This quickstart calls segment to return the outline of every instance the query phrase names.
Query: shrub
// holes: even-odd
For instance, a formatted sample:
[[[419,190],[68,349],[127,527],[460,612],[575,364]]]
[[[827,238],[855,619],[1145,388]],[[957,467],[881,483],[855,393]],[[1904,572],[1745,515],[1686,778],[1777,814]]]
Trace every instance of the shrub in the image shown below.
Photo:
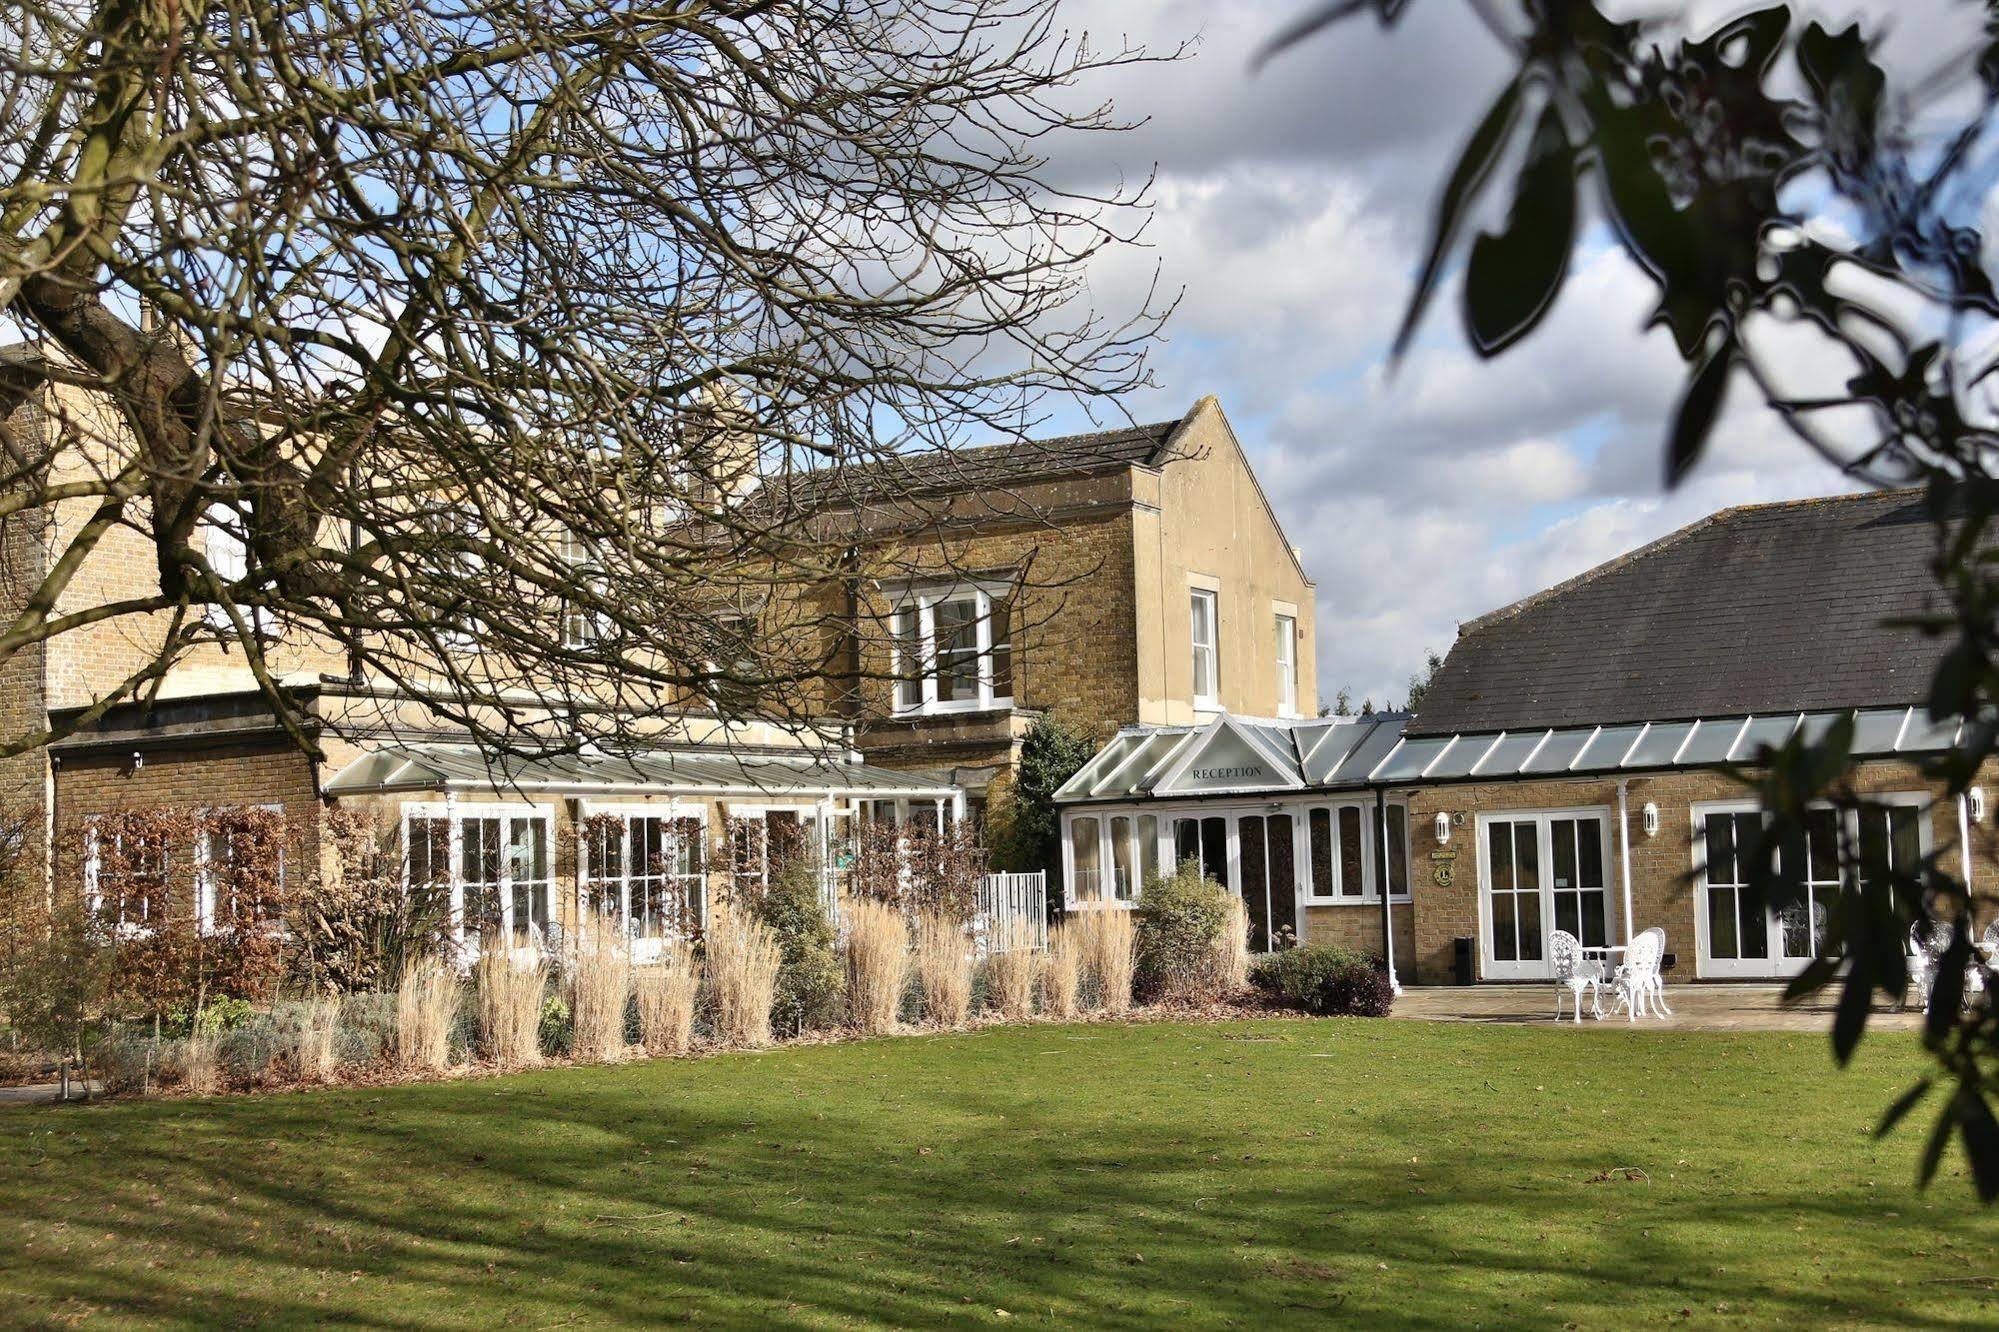
[[[991,1004],[1005,1021],[1020,1021],[1032,1016],[1037,975],[1040,969],[1040,955],[1033,946],[1032,931],[1025,922],[1009,918],[996,930],[986,962],[986,988]]]
[[[1197,862],[1183,861],[1173,873],[1153,876],[1144,886],[1135,914],[1137,978],[1145,993],[1172,1002],[1201,1002],[1215,999],[1223,987],[1216,963],[1233,915],[1232,895],[1203,875]]]
[[[963,1026],[969,1014],[973,975],[973,961],[966,929],[961,920],[938,910],[927,910],[918,915],[915,931],[914,963],[927,1018],[936,1025],[950,1029]]]
[[[1258,960],[1251,970],[1251,979],[1256,988],[1284,1005],[1322,1016],[1387,1016],[1394,995],[1385,967],[1377,960],[1335,945],[1309,945],[1272,954]]]
[[[479,1044],[487,1057],[503,1067],[521,1067],[539,1062],[541,1056],[539,1036],[541,1018],[547,987],[547,965],[538,950],[529,950],[519,956],[504,948],[492,948],[481,955],[475,971],[479,1021]]]
[[[65,1074],[88,1055],[100,1025],[110,991],[112,976],[99,925],[79,903],[60,905],[51,916],[8,923],[20,935],[7,941],[14,948],[7,967],[0,975],[0,1004],[18,1038],[58,1059]]]
[[[642,1042],[649,1055],[683,1054],[690,1048],[699,978],[688,944],[676,943],[661,963],[636,969],[635,984]]]
[[[846,939],[849,1013],[852,1023],[865,1033],[878,1035],[893,1031],[898,1020],[907,971],[908,930],[899,912],[884,903],[866,899],[852,902],[847,909],[848,934]]]
[[[540,1049],[547,1054],[568,1055],[573,1045],[573,1027],[571,1011],[567,1000],[561,993],[550,993],[543,1002],[538,1027],[538,1041]]]
[[[569,982],[570,1007],[573,1027],[572,1052],[576,1059],[606,1063],[623,1057],[626,1046],[626,1014],[630,995],[632,970],[628,943],[622,934],[610,929],[586,929],[578,935]]]
[[[1135,957],[1135,927],[1131,910],[1105,908],[1078,913],[1073,927],[1078,930],[1082,967],[1093,981],[1096,1006],[1111,1014],[1122,1014],[1131,1007]]]
[[[1047,953],[1043,963],[1041,977],[1042,1005],[1045,1012],[1055,1017],[1070,1018],[1077,1013],[1081,976],[1081,947],[1078,929],[1069,921],[1051,928]]]
[[[399,1063],[408,1070],[438,1072],[449,1066],[453,1031],[462,1001],[462,991],[457,975],[434,957],[423,956],[407,964],[396,993],[395,1047]]]
[[[838,1024],[841,1012],[843,980],[836,948],[836,937],[821,896],[816,861],[807,856],[794,856],[781,867],[756,905],[756,915],[777,939],[781,958],[773,1016],[774,1024],[791,1033]]]
[[[771,1017],[782,954],[771,931],[755,919],[724,905],[713,913],[706,939],[706,969],[715,1015],[716,1034],[723,1042],[747,1046],[763,1046],[771,1041]]]

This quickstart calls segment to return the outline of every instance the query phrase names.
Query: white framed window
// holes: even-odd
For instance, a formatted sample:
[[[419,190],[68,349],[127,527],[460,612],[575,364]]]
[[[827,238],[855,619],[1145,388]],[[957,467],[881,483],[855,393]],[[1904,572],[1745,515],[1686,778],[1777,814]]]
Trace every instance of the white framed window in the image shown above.
[[[1014,687],[1011,589],[1001,585],[955,585],[947,587],[906,589],[891,613],[890,630],[895,712],[919,715],[1012,707]]]
[[[201,833],[196,848],[196,892],[200,927],[204,930],[231,929],[239,914],[235,893],[238,840],[228,828],[209,827]],[[284,827],[278,827],[276,903],[282,904],[289,869]],[[256,924],[282,926],[282,915],[267,913],[270,902],[252,902],[252,919]],[[281,816],[284,808],[278,804],[260,804],[250,808]]]
[[[121,829],[107,833],[95,822],[87,829],[85,856],[85,890],[90,911],[103,924],[122,936],[147,934],[169,908],[168,879],[172,847],[163,833],[128,833]]]
[[[1198,708],[1217,710],[1219,705],[1218,593],[1214,589],[1194,588],[1190,590],[1190,637],[1193,703]]]
[[[1289,717],[1297,715],[1298,676],[1297,669],[1297,621],[1295,615],[1280,613],[1275,614],[1275,657],[1277,677],[1278,716]]]
[[[633,940],[660,943],[693,938],[706,926],[706,821],[704,809],[676,804],[595,811],[585,843],[581,879],[581,905],[586,912],[627,932]]]
[[[248,545],[237,529],[241,517],[229,506],[217,504],[209,507],[204,525],[204,555],[216,578],[225,585],[238,583],[249,575]],[[228,608],[220,604],[210,603],[203,612],[209,623],[221,631],[233,630],[234,624]]]
[[[595,595],[602,596],[604,591],[600,561],[590,543],[579,534],[565,529],[561,537],[560,552],[562,562],[573,571],[572,578]],[[607,627],[604,616],[570,600],[564,600],[561,627],[562,647],[573,650],[591,648],[604,637]]]
[[[1372,802],[1338,802],[1310,805],[1305,812],[1306,872],[1300,875],[1303,899],[1314,904],[1380,904],[1381,820]],[[1384,808],[1390,901],[1409,901],[1407,813],[1404,805],[1393,803]]]
[[[482,939],[496,937],[520,945],[546,936],[552,924],[552,808],[544,805],[413,803],[404,807],[405,887],[408,892],[438,909],[438,920],[461,945],[476,948]]]

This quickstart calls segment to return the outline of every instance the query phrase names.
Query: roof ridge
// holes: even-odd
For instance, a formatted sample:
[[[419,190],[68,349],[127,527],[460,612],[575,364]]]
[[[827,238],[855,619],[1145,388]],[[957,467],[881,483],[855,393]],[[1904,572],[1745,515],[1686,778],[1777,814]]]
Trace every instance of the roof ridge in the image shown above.
[[[1922,494],[1920,486],[1880,490],[1868,490],[1739,504],[1721,508],[1635,548],[1622,553],[1520,599],[1460,623],[1460,636],[1515,617],[1545,602],[1658,553],[1717,526],[1753,515],[1782,510],[1796,510],[1863,500],[1906,499]]]

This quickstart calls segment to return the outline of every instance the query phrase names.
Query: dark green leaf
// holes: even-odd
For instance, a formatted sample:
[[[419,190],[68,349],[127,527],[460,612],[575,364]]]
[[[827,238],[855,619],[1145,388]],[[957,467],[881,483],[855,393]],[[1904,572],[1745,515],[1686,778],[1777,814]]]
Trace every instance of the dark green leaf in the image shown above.
[[[1843,1066],[1849,1061],[1863,1034],[1870,1014],[1872,986],[1867,976],[1857,966],[1847,976],[1836,1009],[1831,1035],[1836,1061]]]
[[[1960,1132],[1972,1172],[1976,1189],[1983,1202],[1990,1203],[1999,1197],[1999,1126],[1990,1107],[1976,1087],[1966,1086],[1961,1091]]]
[[[1326,0],[1298,17],[1284,27],[1259,50],[1252,63],[1252,67],[1259,67],[1271,57],[1325,29],[1333,24],[1364,10],[1373,10],[1383,27],[1392,26],[1407,8],[1412,0]]]
[[[1838,977],[1839,962],[1836,958],[1823,957],[1814,959],[1787,984],[1783,997],[1785,1003],[1791,1003],[1806,998],[1835,981]]]
[[[1432,294],[1443,264],[1466,213],[1482,189],[1517,122],[1521,99],[1521,84],[1517,81],[1508,84],[1472,135],[1446,185],[1434,219],[1432,240],[1392,349],[1392,357],[1399,359],[1407,348]]]
[[[1927,1187],[1933,1178],[1952,1130],[1959,1121],[1958,1104],[1964,1093],[1961,1088],[1940,1110],[1920,1159],[1918,1169],[1918,1182],[1920,1187]]]
[[[1932,988],[1925,1024],[1925,1039],[1933,1045],[1942,1041],[1957,1020],[1962,1006],[1965,984],[1965,969],[1970,960],[1969,938],[1966,930],[1961,926],[1953,931],[1951,941],[1937,962],[1938,972]]]
[[[1884,1112],[1875,1130],[1876,1136],[1885,1136],[1927,1095],[1933,1084],[1931,1077],[1924,1077],[1901,1096]]]
[[[1733,339],[1725,339],[1709,353],[1692,376],[1676,413],[1669,442],[1666,482],[1669,488],[1677,486],[1700,457],[1721,411],[1734,361]]]
[[[1576,214],[1575,154],[1558,113],[1551,105],[1541,114],[1517,181],[1515,195],[1503,232],[1480,234],[1471,249],[1465,281],[1464,310],[1468,335],[1476,351],[1485,358],[1497,355],[1529,333],[1552,306],[1565,277],[1575,238]]]

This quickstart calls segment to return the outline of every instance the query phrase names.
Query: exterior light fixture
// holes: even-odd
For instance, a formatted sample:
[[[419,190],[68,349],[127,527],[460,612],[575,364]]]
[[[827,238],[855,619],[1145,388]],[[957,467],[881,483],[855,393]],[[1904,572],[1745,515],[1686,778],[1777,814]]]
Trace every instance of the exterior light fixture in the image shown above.
[[[1644,832],[1649,837],[1657,834],[1660,826],[1660,814],[1658,805],[1653,802],[1647,802],[1642,808],[1642,816]]]
[[[1969,801],[1969,813],[1971,821],[1981,823],[1985,821],[1986,813],[1986,797],[1982,787],[1972,787],[1968,793]]]
[[[1452,822],[1448,812],[1441,811],[1436,814],[1434,822],[1436,842],[1440,845],[1446,845],[1450,841]]]

